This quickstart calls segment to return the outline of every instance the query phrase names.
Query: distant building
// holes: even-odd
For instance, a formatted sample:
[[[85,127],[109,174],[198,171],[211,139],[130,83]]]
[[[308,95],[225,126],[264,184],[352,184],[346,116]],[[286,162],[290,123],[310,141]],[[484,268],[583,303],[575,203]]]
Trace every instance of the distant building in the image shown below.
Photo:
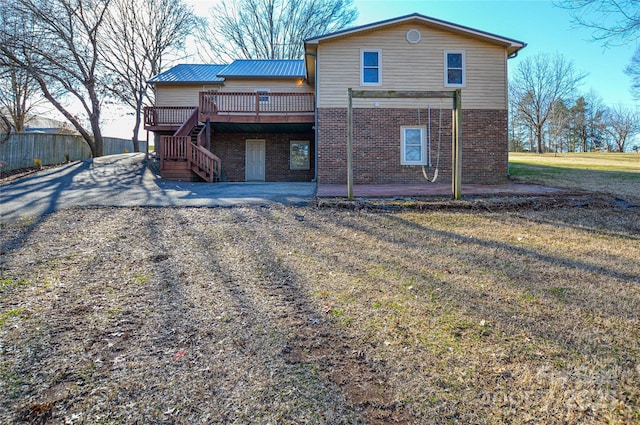
[[[38,115],[27,115],[24,132],[27,133],[61,134],[79,134],[71,125],[69,122],[55,119]],[[0,133],[6,133],[7,131],[3,122],[0,122]],[[4,115],[8,115],[5,111]]]
[[[68,122],[40,116],[33,116],[28,118],[25,127],[25,133],[67,134],[79,134]]]

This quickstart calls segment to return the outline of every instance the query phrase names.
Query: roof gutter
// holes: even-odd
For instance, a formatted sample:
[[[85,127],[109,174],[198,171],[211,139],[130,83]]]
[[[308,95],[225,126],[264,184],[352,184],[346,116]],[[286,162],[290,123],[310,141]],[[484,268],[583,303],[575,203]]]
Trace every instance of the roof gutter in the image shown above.
[[[507,59],[512,59],[517,57],[520,50],[526,47],[528,45],[525,43],[523,43],[522,42],[521,47],[515,49],[512,53],[507,56]]]

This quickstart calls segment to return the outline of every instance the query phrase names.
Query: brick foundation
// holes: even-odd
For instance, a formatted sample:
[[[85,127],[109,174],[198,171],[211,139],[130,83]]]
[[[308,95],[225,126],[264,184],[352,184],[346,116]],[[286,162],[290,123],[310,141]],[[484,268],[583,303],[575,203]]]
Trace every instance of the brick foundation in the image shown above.
[[[217,133],[213,132],[211,142],[211,151],[221,159],[223,173],[227,181],[234,182],[240,182],[245,181],[245,167],[246,139],[265,139],[265,181],[280,182],[311,181],[314,177],[314,133]],[[290,144],[291,140],[310,141],[310,170],[290,170]]]
[[[354,184],[420,183],[424,181],[422,166],[400,165],[400,126],[427,125],[427,110],[422,109],[419,115],[417,109],[360,108],[353,110],[354,133],[353,138]],[[508,165],[507,140],[507,110],[463,110],[462,121],[462,183],[491,184],[506,182]],[[318,113],[318,182],[322,184],[346,184],[347,176],[346,154],[347,132],[347,108],[319,108]],[[442,133],[438,182],[451,182],[451,110],[442,110]],[[431,144],[430,148],[433,168],[436,164],[438,155],[438,131],[439,109],[431,109]],[[425,165],[430,178],[434,170]]]

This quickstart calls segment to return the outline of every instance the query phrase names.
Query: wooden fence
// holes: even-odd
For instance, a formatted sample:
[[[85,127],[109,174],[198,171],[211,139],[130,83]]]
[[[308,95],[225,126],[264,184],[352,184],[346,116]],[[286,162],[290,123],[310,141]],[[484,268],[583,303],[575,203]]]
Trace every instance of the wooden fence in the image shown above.
[[[87,159],[91,157],[89,146],[84,141],[81,136],[58,134],[23,133],[11,135],[8,141],[0,144],[0,165],[3,171],[7,171],[34,166],[34,159],[38,157],[43,165],[57,164],[66,162],[67,158],[71,161]],[[108,155],[133,152],[133,145],[132,140],[104,137],[104,154]],[[145,152],[145,141],[140,141],[140,151]]]

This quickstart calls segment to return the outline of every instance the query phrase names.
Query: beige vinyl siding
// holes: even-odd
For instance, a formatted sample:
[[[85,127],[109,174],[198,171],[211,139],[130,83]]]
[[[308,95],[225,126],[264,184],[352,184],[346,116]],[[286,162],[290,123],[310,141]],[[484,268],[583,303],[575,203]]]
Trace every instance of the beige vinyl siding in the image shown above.
[[[267,89],[271,92],[308,93],[313,93],[313,88],[301,80],[250,80],[227,80],[224,85],[158,85],[156,89],[156,106],[198,106],[198,100],[199,92],[203,91],[216,90],[223,92],[249,92],[253,93],[256,89]]]
[[[347,88],[366,90],[452,90],[444,85],[444,51],[465,51],[466,86],[462,88],[463,109],[507,109],[505,48],[471,38],[428,28],[424,24],[406,24],[321,43],[318,47],[318,107],[347,107]],[[360,86],[360,49],[382,49],[382,85],[374,87]],[[389,107],[414,108],[417,104],[439,106],[440,100],[376,100],[354,100],[354,105],[358,107],[372,106]],[[408,29],[418,29],[421,33],[421,41],[412,45],[405,39]],[[448,101],[443,101],[445,106],[449,107]]]
[[[225,92],[253,92],[257,89],[267,89],[271,92],[300,93],[313,93],[313,88],[301,79],[291,80],[285,80],[267,79],[263,80],[237,79],[226,80],[224,85],[220,91]]]
[[[165,107],[170,106],[176,107],[183,106],[198,106],[199,92],[211,90],[220,90],[220,85],[167,85],[163,84],[156,87],[155,98],[156,96],[155,106]]]

